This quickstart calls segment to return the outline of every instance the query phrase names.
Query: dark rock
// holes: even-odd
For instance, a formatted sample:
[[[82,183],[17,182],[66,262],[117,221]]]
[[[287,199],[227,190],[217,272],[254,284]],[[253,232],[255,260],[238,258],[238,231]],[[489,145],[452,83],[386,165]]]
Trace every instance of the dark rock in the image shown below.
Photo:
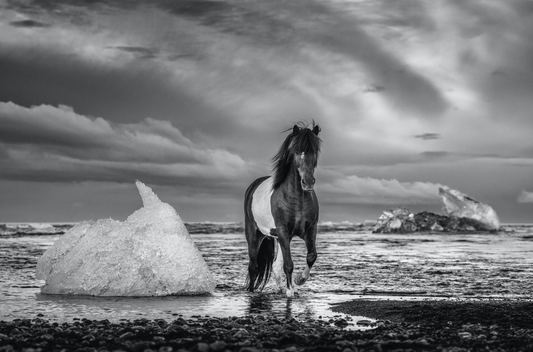
[[[208,352],[210,347],[209,346],[208,344],[201,342],[196,345],[194,350],[200,352]]]
[[[450,216],[437,214],[427,211],[423,211],[416,214],[412,213],[407,208],[398,208],[393,210],[384,211],[378,219],[377,223],[373,230],[373,233],[402,233],[425,232],[488,232],[483,224],[475,220],[470,218]]]
[[[221,351],[225,349],[227,345],[227,343],[219,340],[214,342],[209,345],[210,349],[211,349],[214,351]]]

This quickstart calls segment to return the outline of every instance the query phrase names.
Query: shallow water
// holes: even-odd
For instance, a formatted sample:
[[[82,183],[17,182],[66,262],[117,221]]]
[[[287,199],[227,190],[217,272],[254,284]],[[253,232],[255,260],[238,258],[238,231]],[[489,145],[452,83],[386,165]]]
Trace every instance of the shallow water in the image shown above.
[[[298,296],[290,301],[270,283],[263,293],[250,294],[244,290],[247,262],[247,250],[244,234],[197,234],[191,235],[217,279],[218,287],[212,295],[187,297],[135,298],[113,297],[114,298],[43,295],[38,292],[43,282],[34,278],[37,260],[59,235],[33,235],[14,237],[0,236],[0,319],[32,318],[40,314],[48,319],[58,321],[71,321],[76,318],[116,320],[120,319],[157,318],[172,320],[178,315],[188,317],[196,315],[221,317],[259,314],[301,319],[335,316],[329,307],[333,303],[364,297],[377,297],[381,299],[408,299],[413,297],[431,299],[448,298],[516,298],[529,299],[533,286],[533,226],[508,227],[498,234],[373,234],[368,231],[319,234],[317,249],[319,256],[307,283],[299,288]],[[303,240],[294,239],[292,249],[296,270],[302,270],[305,265]],[[354,316],[354,321],[364,318]]]

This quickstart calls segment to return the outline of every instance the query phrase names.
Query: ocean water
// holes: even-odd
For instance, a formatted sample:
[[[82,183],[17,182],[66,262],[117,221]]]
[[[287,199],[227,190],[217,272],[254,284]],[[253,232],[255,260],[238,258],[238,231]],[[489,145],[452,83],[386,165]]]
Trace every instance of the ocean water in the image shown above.
[[[299,287],[298,296],[289,300],[270,283],[262,293],[247,293],[244,288],[247,266],[247,248],[244,236],[238,227],[205,224],[200,228],[190,228],[191,235],[217,280],[217,288],[212,295],[181,297],[152,297],[146,298],[40,295],[40,286],[45,282],[35,279],[36,261],[61,235],[57,228],[39,226],[22,229],[4,228],[0,233],[0,320],[41,317],[61,322],[82,318],[118,320],[122,319],[157,318],[172,320],[180,315],[185,317],[202,316],[224,317],[257,314],[300,319],[327,319],[336,315],[331,309],[331,304],[358,298],[391,299],[530,299],[533,288],[533,225],[523,224],[505,225],[500,233],[445,234],[441,233],[387,234],[372,234],[370,229],[341,226],[327,226],[319,232],[317,243],[318,259],[307,282]],[[291,245],[296,272],[305,268],[304,242],[296,237]],[[354,323],[366,317],[353,317]]]

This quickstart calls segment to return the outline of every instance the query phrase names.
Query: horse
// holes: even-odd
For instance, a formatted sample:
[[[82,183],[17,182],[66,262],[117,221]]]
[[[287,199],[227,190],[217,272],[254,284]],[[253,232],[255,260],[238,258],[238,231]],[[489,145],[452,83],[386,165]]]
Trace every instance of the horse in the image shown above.
[[[321,146],[321,140],[318,136],[321,130],[313,121],[312,129],[300,122],[284,132],[291,131],[282,144],[278,152],[273,159],[272,175],[261,177],[252,182],[245,192],[244,206],[245,220],[245,232],[248,248],[249,260],[246,284],[248,291],[263,290],[273,272],[279,288],[282,290],[281,268],[283,268],[286,280],[286,296],[291,299],[296,291],[295,285],[302,285],[309,277],[311,269],[317,258],[316,245],[317,226],[319,213],[319,203],[314,191],[315,179],[314,174]],[[294,264],[291,258],[290,243],[294,236],[302,238],[306,245],[307,253],[306,260],[308,266],[293,279]]]

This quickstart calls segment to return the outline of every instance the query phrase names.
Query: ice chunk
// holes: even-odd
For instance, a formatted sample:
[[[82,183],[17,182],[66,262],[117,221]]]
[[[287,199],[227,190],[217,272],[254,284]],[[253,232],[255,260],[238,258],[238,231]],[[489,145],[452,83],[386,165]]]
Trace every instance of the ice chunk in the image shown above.
[[[439,192],[445,204],[445,212],[450,216],[470,218],[479,222],[488,230],[498,230],[500,227],[500,221],[496,213],[493,208],[467,196],[459,191],[447,188],[439,188]]]
[[[487,225],[468,217],[458,217],[454,215],[442,215],[424,211],[414,214],[407,209],[403,208],[398,208],[394,210],[384,211],[379,218],[373,230],[374,233],[402,233],[423,232],[427,231],[434,232],[456,232],[488,231]]]
[[[41,293],[110,296],[153,296],[201,294],[213,291],[216,283],[207,265],[190,236],[181,219],[172,206],[162,202],[150,188],[137,180],[136,184],[143,201],[144,206],[133,213],[124,222],[107,219],[80,222],[57,240],[38,261],[36,278],[45,280],[45,284],[41,289]]]
[[[405,208],[395,208],[397,209],[385,211],[381,214],[376,223],[374,227],[373,232],[378,233],[403,233],[412,232],[416,231],[416,225],[414,222],[414,214]]]

